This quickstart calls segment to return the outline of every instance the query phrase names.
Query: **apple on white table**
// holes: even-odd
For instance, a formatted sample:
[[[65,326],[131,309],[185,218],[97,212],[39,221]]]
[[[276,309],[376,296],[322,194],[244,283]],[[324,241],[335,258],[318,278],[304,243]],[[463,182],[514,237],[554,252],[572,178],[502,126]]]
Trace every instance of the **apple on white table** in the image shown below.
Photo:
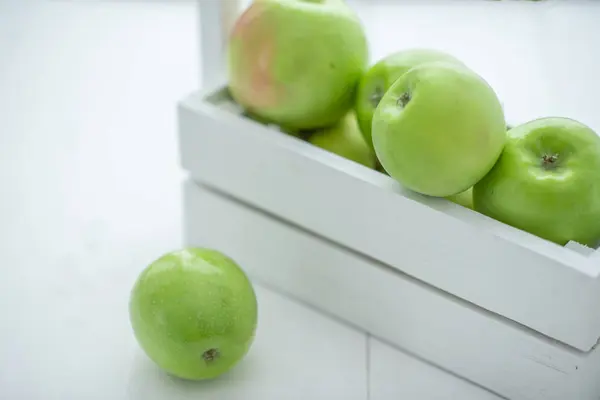
[[[142,271],[135,283],[131,294],[129,307],[130,319],[136,339],[149,358],[168,373],[184,379],[199,380],[215,378],[233,368],[246,354],[253,342],[257,323],[257,301],[253,287],[243,270],[231,259],[218,251],[202,248],[186,248],[162,255]]]

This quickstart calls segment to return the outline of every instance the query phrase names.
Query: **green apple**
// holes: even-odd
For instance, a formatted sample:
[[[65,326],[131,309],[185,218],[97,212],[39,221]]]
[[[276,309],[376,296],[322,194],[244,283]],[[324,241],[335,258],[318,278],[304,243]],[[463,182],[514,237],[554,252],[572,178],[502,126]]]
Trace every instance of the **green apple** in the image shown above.
[[[494,91],[485,80],[468,68],[445,62],[431,62],[412,68],[398,79],[385,94],[375,112],[372,127],[373,143],[378,159],[388,174],[409,189],[429,196],[446,197],[467,190],[488,173],[499,157],[506,141],[506,125],[501,105]]]
[[[473,189],[472,187],[463,192],[447,197],[448,201],[449,200],[452,202],[462,206],[466,208],[473,209]]]
[[[373,169],[376,167],[376,159],[375,154],[372,149],[368,146],[360,132],[354,112],[350,112],[336,124],[334,126],[318,130],[311,134],[308,141],[314,145],[329,151],[343,157]]]
[[[376,170],[381,173],[389,176],[389,174],[385,170],[377,158],[376,159],[376,165],[375,170]]]
[[[253,288],[246,275],[234,261],[218,251],[202,248],[187,248],[163,255],[143,270],[136,281],[130,296],[129,310],[130,320],[136,339],[148,357],[169,374],[183,379],[198,380],[214,378],[229,370],[243,358],[252,344],[257,323],[257,302]]]
[[[247,118],[263,125],[267,125],[271,124],[271,122],[255,114],[248,110],[245,110],[243,114],[241,115]]]
[[[333,125],[353,107],[356,87],[360,78],[368,66],[368,45],[363,26],[355,13],[343,0],[260,0],[252,3],[236,21],[228,42],[228,78],[231,95],[240,104],[253,114],[291,130],[314,129]]]
[[[600,242],[600,137],[586,125],[568,118],[550,117],[534,120],[515,127],[507,133],[508,141],[500,158],[494,167],[474,188],[474,206],[476,210],[495,219],[561,245],[571,240],[593,247]]]
[[[372,139],[371,132],[373,115],[378,104],[391,85],[401,76],[410,69],[417,66],[428,62],[443,61],[457,64],[458,65],[464,65],[460,60],[449,54],[438,50],[425,48],[412,48],[393,53],[380,60],[367,70],[361,79],[358,85],[355,108],[360,128],[368,144],[372,147]]]
[[[301,139],[303,139],[304,132],[302,131],[287,129],[278,125],[274,124],[270,121],[264,119],[256,115],[251,113],[251,112],[247,110],[241,115],[255,122],[265,126],[271,128],[275,129],[282,133]]]

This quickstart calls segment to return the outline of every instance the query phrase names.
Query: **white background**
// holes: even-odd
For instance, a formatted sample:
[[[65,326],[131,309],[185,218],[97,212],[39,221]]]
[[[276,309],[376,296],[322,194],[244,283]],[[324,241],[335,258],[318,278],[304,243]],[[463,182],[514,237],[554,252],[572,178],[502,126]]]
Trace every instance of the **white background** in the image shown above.
[[[133,340],[126,315],[129,288],[142,268],[159,255],[181,245],[181,172],[177,153],[175,102],[198,85],[196,12],[194,2],[7,1],[0,0],[0,316],[0,399],[181,399],[205,397],[219,399],[390,399],[489,399],[493,396],[263,288],[258,288],[262,312],[258,340],[245,362],[229,376],[207,384],[185,384],[166,377],[145,358]],[[477,6],[461,12],[447,4],[433,14],[422,2],[403,14],[384,1],[361,12],[368,19],[374,59],[403,45],[432,44],[451,51],[456,40],[473,40],[471,50],[458,54],[489,79],[504,100],[508,116],[516,121],[553,113],[574,117],[600,129],[600,115],[593,97],[600,89],[596,74],[600,36],[590,35],[599,15],[560,3],[546,7],[542,19],[504,9],[483,20]],[[539,38],[551,36],[553,46],[539,45]],[[450,21],[455,30],[438,30]],[[490,57],[475,57],[475,52],[486,52]]]

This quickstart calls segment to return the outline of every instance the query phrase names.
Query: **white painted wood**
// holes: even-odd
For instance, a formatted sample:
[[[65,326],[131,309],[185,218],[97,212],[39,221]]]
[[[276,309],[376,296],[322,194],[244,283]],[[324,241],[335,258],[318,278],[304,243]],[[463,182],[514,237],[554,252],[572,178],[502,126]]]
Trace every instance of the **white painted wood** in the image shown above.
[[[600,394],[600,354],[579,352],[558,343],[408,277],[400,273],[284,223],[196,184],[189,180],[185,185],[185,210],[186,240],[188,244],[209,246],[225,251],[244,265],[251,276],[326,312],[339,317],[443,368],[513,400],[596,400]]]
[[[247,0],[197,0],[198,21],[199,33],[201,79],[203,87],[213,87],[226,77],[226,62],[225,62],[227,42],[229,33],[237,17],[241,11],[243,6],[247,5]]]
[[[440,369],[415,358],[376,339],[370,337],[369,378],[370,400],[410,399],[427,400],[449,400],[453,399],[468,400],[500,400],[500,397]]]
[[[600,284],[598,280],[600,265],[581,253],[553,244],[441,199],[428,198],[406,191],[388,177],[314,147],[307,143],[241,117],[230,110],[220,109],[220,104],[228,102],[222,92],[205,98],[199,92],[182,101],[179,109],[180,149],[183,166],[193,177],[351,248],[368,255],[425,282],[582,350],[590,350],[600,335]]]

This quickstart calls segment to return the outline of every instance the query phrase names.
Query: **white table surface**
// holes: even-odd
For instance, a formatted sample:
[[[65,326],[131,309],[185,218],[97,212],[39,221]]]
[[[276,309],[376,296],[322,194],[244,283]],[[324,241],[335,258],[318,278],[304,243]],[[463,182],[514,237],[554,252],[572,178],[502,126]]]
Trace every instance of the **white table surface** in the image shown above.
[[[229,374],[209,383],[184,383],[167,377],[143,355],[131,334],[127,314],[128,293],[139,271],[157,256],[181,245],[181,183],[184,175],[178,164],[176,135],[175,102],[197,86],[198,67],[194,3],[62,1],[42,2],[0,0],[0,181],[3,195],[0,204],[0,316],[0,399],[55,400],[84,399],[313,399],[376,400],[398,399],[425,400],[490,400],[498,397],[265,288],[257,287],[261,311],[257,340],[247,358]],[[546,55],[525,74],[519,74],[518,60],[502,61],[520,84],[531,83],[520,98],[511,86],[498,79],[491,59],[478,65],[513,103],[507,110],[520,119],[562,106],[561,111],[600,127],[595,103],[574,102],[586,85],[600,89],[598,81],[583,82],[596,57],[578,43],[593,20],[582,12],[577,26],[569,27],[558,15],[576,11],[570,9],[548,12],[548,19],[571,33],[571,41],[557,36],[555,57],[560,58],[562,49],[575,46],[582,57],[569,75],[566,62],[552,62],[551,51],[540,48]],[[541,102],[520,112],[518,104],[539,100],[543,81],[535,73],[545,74],[550,68],[571,79],[552,83],[566,96],[561,103]],[[523,48],[505,46],[500,55],[514,50],[519,57],[533,57]],[[393,18],[376,6],[370,12],[383,18]],[[526,27],[525,20],[518,19],[514,26]],[[423,43],[434,39],[424,34]],[[386,46],[375,48],[383,55]]]

